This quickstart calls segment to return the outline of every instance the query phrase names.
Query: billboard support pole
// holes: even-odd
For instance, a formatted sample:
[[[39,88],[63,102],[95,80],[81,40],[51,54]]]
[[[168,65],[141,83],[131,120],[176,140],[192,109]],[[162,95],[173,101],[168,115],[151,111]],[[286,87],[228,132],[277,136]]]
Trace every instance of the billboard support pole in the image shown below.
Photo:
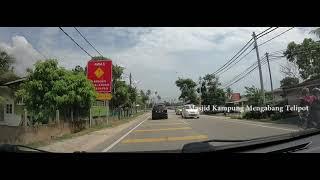
[[[106,110],[107,121],[107,125],[109,125],[109,102],[107,99],[105,102],[106,109],[107,111]]]

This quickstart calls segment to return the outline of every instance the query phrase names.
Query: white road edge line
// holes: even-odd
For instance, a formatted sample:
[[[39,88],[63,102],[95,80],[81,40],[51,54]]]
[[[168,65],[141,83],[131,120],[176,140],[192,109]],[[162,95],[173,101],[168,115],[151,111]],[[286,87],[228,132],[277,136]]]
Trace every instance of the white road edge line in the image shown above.
[[[109,146],[103,150],[101,151],[103,152],[107,152],[122,140],[127,136],[134,130],[137,128],[143,123],[151,116],[149,114],[145,119],[129,131],[117,140],[114,142]]]
[[[218,119],[230,122],[234,122],[239,123],[252,125],[257,126],[269,128],[284,130],[289,131],[300,131],[297,129],[290,129],[277,127],[271,126],[266,126],[254,123],[248,122],[244,122],[241,120],[234,120],[226,119],[218,118]]]

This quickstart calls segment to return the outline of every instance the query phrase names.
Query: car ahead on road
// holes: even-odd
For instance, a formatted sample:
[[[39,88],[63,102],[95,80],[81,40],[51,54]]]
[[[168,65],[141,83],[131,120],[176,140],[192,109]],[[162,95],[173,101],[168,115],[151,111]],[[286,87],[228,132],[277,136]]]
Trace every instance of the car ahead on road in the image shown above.
[[[200,113],[198,108],[194,107],[196,106],[192,104],[187,104],[189,105],[184,105],[183,110],[182,108],[182,112],[181,114],[182,118],[198,118],[200,117]]]
[[[168,119],[167,109],[165,105],[163,104],[157,104],[153,107],[152,112],[152,118],[153,120],[158,119]]]
[[[176,115],[181,115],[182,112],[182,108],[180,107],[176,107],[175,111]]]

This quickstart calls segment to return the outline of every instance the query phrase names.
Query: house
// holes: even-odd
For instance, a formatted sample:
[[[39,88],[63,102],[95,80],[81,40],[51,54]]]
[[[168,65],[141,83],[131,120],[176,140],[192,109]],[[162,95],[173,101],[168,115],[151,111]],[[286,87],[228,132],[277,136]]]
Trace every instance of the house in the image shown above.
[[[17,80],[9,82],[8,82],[0,86],[0,94],[1,98],[0,105],[0,125],[14,126],[18,126],[21,125],[24,114],[24,105],[22,100],[17,100],[14,95],[15,92],[14,87],[16,87],[26,79],[27,78],[22,78]]]
[[[245,105],[245,102],[249,101],[248,100],[248,98],[244,96],[242,98],[240,94],[241,93],[233,93],[229,99],[230,100],[225,103],[229,106],[241,106],[241,107]]]

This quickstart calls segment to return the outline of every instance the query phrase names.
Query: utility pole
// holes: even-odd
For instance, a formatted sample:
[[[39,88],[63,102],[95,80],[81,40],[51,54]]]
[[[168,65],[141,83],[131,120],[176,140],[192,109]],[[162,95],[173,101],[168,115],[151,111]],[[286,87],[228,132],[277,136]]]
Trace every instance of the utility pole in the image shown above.
[[[130,87],[132,87],[132,76],[130,72],[129,79],[130,83]]]
[[[258,49],[258,45],[257,44],[255,32],[253,32],[252,37],[253,35],[254,42],[254,46],[256,50],[257,57],[259,70],[260,81],[261,89],[262,96],[263,100],[263,104],[265,104],[265,96],[263,82],[262,72],[260,58]]]
[[[199,101],[199,106],[201,109],[201,104],[202,98],[201,100],[202,92],[202,81],[200,77],[199,79],[199,97],[200,103]]]
[[[270,80],[270,84],[271,88],[272,100],[274,104],[274,100],[273,87],[272,78],[271,73],[269,61],[269,55],[270,54],[266,53],[266,58],[268,65]]]

